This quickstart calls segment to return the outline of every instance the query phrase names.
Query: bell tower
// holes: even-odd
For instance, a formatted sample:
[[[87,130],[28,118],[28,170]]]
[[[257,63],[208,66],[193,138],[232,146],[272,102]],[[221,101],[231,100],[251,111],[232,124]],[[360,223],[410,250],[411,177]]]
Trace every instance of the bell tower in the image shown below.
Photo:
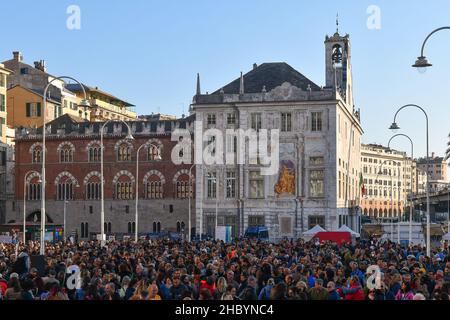
[[[337,90],[350,108],[353,109],[352,78],[351,51],[349,35],[341,36],[339,33],[339,21],[337,18],[336,23],[336,32],[331,38],[327,35],[325,40],[326,74],[326,86],[331,87]]]

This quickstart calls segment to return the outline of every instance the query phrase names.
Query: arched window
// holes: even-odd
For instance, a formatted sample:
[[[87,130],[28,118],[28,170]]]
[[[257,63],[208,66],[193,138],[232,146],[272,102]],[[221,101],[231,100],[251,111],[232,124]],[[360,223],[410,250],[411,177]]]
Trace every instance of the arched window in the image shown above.
[[[128,233],[135,233],[135,222],[128,222]]]
[[[131,182],[117,182],[116,185],[116,199],[121,200],[129,200],[133,199],[133,186]]]
[[[160,233],[161,231],[161,223],[159,222],[157,222],[157,232]]]
[[[192,180],[190,185],[189,176],[189,171],[185,170],[181,170],[174,175],[173,181],[175,185],[175,194],[176,198],[183,199],[188,198],[190,195],[192,198]]]
[[[37,147],[33,149],[32,154],[32,163],[41,163],[41,153],[42,151],[40,147]]]
[[[59,159],[61,163],[68,163],[73,162],[73,153],[75,148],[74,147],[72,143],[68,142],[67,142],[59,145],[57,150],[59,154]]]
[[[157,223],[155,222],[153,222],[153,233],[156,233],[157,231]]]
[[[126,171],[119,171],[115,176],[113,180],[114,191],[114,195],[115,199],[122,200],[130,200],[134,198],[134,194],[133,192],[135,180],[133,176],[130,172]]]
[[[123,143],[118,147],[118,151],[117,157],[118,155],[118,161],[131,161],[131,155],[132,147],[125,143]]]
[[[88,223],[86,222],[82,222],[81,225],[81,238],[88,238],[89,236],[89,232]]]
[[[148,161],[152,161],[161,160],[160,149],[155,145],[149,145],[147,148],[147,159]]]
[[[27,190],[28,194],[27,195],[27,199],[30,200],[41,200],[41,183],[38,182],[38,178],[34,178],[29,184],[28,182]]]
[[[94,145],[96,146],[93,146],[89,147],[88,152],[88,161],[91,162],[100,162],[101,160],[101,151],[100,146]]]
[[[75,185],[73,179],[69,178],[71,177],[65,176],[63,174],[63,176],[58,179],[57,178],[56,186],[57,200],[73,200],[74,190]]]
[[[152,175],[147,181],[145,185],[145,198],[148,199],[159,199],[163,197],[163,189],[162,182],[158,176]]]
[[[104,229],[105,233],[111,233],[112,227],[111,229],[112,225],[111,222],[106,223],[105,221],[104,225]]]
[[[337,64],[341,64],[342,62],[343,53],[342,52],[342,47],[339,45],[337,44],[333,46],[332,53],[332,59],[333,63]]]
[[[86,195],[86,200],[99,200],[101,197],[101,185],[100,181],[96,182],[89,182],[85,185],[86,191],[85,189]]]

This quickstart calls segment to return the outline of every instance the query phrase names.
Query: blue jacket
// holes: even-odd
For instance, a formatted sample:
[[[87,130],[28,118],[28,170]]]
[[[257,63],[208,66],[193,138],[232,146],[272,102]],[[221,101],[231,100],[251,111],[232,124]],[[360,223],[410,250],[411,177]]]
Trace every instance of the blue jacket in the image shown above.
[[[273,289],[273,285],[266,285],[261,291],[258,297],[258,300],[270,300],[271,292],[272,287]]]
[[[336,290],[331,291],[333,292],[329,292],[329,295],[328,300],[334,300],[332,301],[340,300],[341,298],[337,292]]]

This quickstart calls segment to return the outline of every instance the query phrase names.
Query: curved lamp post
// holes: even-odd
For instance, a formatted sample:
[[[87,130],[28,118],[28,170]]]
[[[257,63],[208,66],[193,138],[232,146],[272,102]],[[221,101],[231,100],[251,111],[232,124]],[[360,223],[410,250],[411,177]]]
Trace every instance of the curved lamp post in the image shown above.
[[[87,95],[84,86],[77,80],[71,77],[66,76],[62,76],[53,79],[47,84],[44,90],[43,97],[43,127],[42,131],[43,139],[42,164],[42,185],[41,190],[42,194],[41,199],[41,221],[40,252],[41,256],[45,254],[45,222],[46,216],[45,209],[45,205],[46,191],[45,193],[46,177],[45,165],[46,161],[46,147],[45,143],[46,139],[46,123],[47,101],[47,93],[50,86],[54,81],[59,80],[68,79],[73,81],[79,84],[83,91],[84,98],[79,105],[85,108],[90,107],[90,103],[87,99]]]
[[[445,26],[447,27],[442,27],[437,29],[433,31],[428,35],[423,43],[421,51],[421,55],[416,61],[414,65],[412,65],[412,67],[420,69],[425,68],[433,66],[432,65],[424,55],[424,52],[425,46],[430,37],[436,33],[443,30],[450,30],[450,26]]]
[[[412,224],[413,206],[412,199],[413,191],[412,193],[413,183],[413,173],[411,169],[410,195],[411,199],[410,208],[409,230],[409,245],[411,245],[412,241]],[[396,134],[389,140],[388,147],[389,148],[392,141],[394,139],[398,137],[403,137],[407,138],[410,142],[411,146],[411,161],[414,161],[414,145],[412,140],[408,135],[402,134]]]
[[[116,120],[117,119],[110,119],[103,124],[100,131],[101,141],[101,245],[103,246],[106,240],[104,224],[105,213],[104,210],[104,181],[105,183],[104,174],[104,165],[103,161],[104,155],[103,134],[105,126],[109,123]],[[128,132],[128,133],[125,139],[130,140],[134,140],[134,138],[131,133],[131,129],[129,125],[125,121],[121,120],[118,121],[121,122],[125,124],[127,128]]]
[[[430,181],[429,176],[429,167],[430,163],[429,152],[429,121],[428,116],[425,110],[421,107],[417,105],[413,104],[407,104],[407,105],[400,107],[395,114],[394,118],[394,122],[392,124],[389,129],[394,130],[399,130],[400,128],[396,122],[397,117],[400,111],[406,108],[412,107],[421,110],[425,116],[426,120],[426,150],[427,168],[426,172],[427,176],[426,188],[427,210],[427,237],[426,242],[427,252],[427,256],[430,256],[431,252],[430,224],[430,202],[429,185]]]
[[[151,143],[147,142],[143,144],[137,149],[136,162],[136,186],[135,213],[135,242],[139,241],[138,240],[138,211],[139,191],[139,155],[142,148],[146,146],[155,148],[158,150],[158,154],[156,160],[161,160],[161,156],[158,147]]]
[[[389,174],[389,175],[391,183],[391,214],[392,216],[390,222],[391,220],[391,242],[393,242],[393,225],[394,205],[394,197],[393,180],[392,173]],[[376,184],[380,184],[378,182],[378,178],[380,175],[384,175],[383,170],[382,172],[383,165],[389,161],[390,160],[384,160],[381,164],[380,163],[379,170],[377,173],[376,180],[375,178]]]

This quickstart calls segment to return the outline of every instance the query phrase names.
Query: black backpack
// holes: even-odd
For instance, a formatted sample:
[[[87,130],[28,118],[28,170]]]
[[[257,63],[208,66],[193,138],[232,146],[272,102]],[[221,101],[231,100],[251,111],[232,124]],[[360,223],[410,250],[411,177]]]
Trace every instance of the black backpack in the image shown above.
[[[26,261],[27,257],[25,256],[18,258],[13,265],[13,269],[12,271],[19,274],[19,275],[24,273],[25,271],[26,273]]]

